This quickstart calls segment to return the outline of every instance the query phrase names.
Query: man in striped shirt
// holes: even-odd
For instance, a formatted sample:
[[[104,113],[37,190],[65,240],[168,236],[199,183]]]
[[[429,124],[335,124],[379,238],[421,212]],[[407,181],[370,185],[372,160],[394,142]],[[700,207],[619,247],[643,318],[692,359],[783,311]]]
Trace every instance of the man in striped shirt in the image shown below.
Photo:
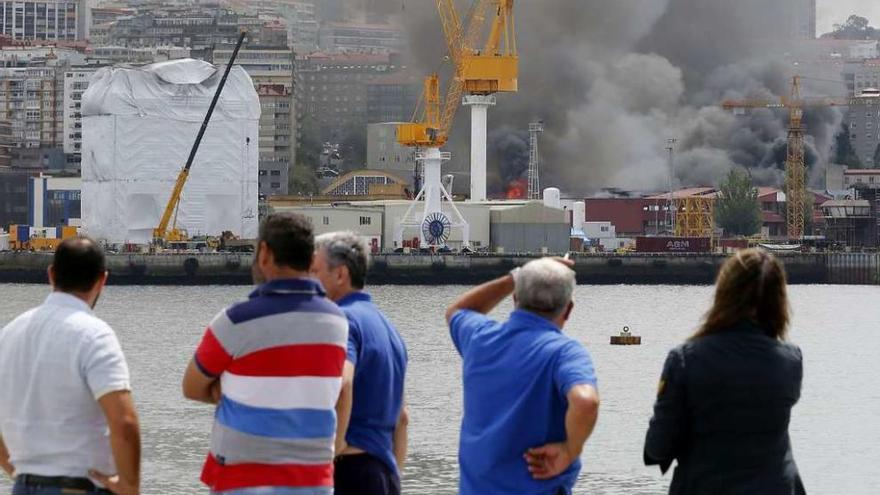
[[[212,320],[184,376],[183,391],[187,398],[217,405],[210,449],[201,477],[212,493],[230,495],[263,494],[286,495],[332,495],[334,442],[337,425],[335,406],[339,397],[347,343],[348,321],[338,307],[326,298],[320,284],[307,277],[315,246],[312,229],[306,217],[290,214],[272,214],[262,223],[253,269],[255,282],[262,283],[245,302],[230,306]]]

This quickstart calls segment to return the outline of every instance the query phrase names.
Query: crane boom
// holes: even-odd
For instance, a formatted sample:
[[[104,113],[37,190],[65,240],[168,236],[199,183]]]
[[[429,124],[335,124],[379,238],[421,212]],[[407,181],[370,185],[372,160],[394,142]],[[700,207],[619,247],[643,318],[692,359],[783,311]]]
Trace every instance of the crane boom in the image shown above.
[[[154,229],[153,234],[154,241],[162,242],[186,240],[186,232],[176,227],[176,220],[183,189],[186,183],[197,152],[232,67],[246,36],[246,31],[241,31],[230,59],[226,67],[192,147],[186,163],[178,175],[175,184],[160,220],[159,225]],[[168,230],[173,218],[174,222],[172,228]]]
[[[439,77],[436,73],[430,75],[425,79],[423,93],[412,122],[399,125],[397,135],[398,142],[405,146],[416,147],[441,147],[446,143],[463,91],[464,84],[461,77],[463,58],[472,37],[476,41],[485,20],[485,3],[493,0],[476,0],[469,13],[466,30],[456,9],[454,0],[436,0],[437,6],[450,60],[453,65],[453,73],[449,81],[445,99],[441,101]]]
[[[812,212],[804,212],[807,194],[806,185],[806,171],[804,155],[804,143],[805,129],[803,123],[803,113],[805,108],[847,107],[865,105],[864,99],[856,98],[827,98],[817,97],[803,98],[800,93],[801,77],[796,75],[792,79],[790,95],[777,100],[767,99],[724,100],[721,106],[727,110],[735,111],[754,108],[785,109],[789,110],[788,142],[785,166],[786,214],[789,240],[801,240],[804,234],[805,216]]]

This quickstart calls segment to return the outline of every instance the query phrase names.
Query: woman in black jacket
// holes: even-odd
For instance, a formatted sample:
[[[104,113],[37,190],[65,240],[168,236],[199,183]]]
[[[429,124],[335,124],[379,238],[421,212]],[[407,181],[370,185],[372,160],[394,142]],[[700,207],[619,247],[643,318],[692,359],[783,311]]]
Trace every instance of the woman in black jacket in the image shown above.
[[[805,493],[793,457],[788,431],[791,409],[799,399],[803,372],[801,350],[795,346],[784,342],[789,320],[785,273],[779,262],[771,255],[761,250],[744,250],[729,259],[723,266],[718,277],[714,304],[700,329],[685,343],[670,352],[665,363],[644,450],[645,465],[658,465],[665,474],[674,459],[677,463],[669,494],[733,494],[796,495]]]

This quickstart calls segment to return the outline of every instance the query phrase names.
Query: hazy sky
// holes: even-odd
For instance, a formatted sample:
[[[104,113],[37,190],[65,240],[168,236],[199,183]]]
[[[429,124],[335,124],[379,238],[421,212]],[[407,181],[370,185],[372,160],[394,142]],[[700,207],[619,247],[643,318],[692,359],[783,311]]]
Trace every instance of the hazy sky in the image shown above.
[[[880,1],[874,0],[817,0],[817,6],[818,12],[817,27],[818,35],[828,32],[832,29],[832,24],[844,22],[847,17],[852,14],[857,14],[867,18],[871,21],[871,26],[876,26],[880,25]]]

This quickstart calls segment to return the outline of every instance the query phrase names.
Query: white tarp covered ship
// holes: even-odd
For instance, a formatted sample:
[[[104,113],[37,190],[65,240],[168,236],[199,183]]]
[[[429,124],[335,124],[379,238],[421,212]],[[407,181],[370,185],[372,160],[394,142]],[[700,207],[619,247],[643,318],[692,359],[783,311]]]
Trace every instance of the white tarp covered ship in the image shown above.
[[[223,70],[203,61],[184,59],[138,67],[104,68],[97,71],[83,96],[82,197],[83,227],[89,235],[115,243],[149,243],[180,171],[184,165],[222,75]],[[260,105],[252,80],[242,67],[232,69],[198,152],[183,192],[176,224],[192,235],[215,235],[228,230],[242,238],[256,238],[258,226],[258,136]]]

